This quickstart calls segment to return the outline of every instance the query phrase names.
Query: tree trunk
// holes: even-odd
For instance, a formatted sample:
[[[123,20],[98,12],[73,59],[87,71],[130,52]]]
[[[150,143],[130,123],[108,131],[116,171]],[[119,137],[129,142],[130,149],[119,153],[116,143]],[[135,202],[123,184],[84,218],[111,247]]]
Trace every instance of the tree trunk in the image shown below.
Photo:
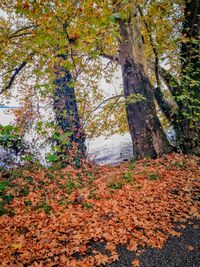
[[[120,29],[119,52],[119,61],[122,71],[124,90],[125,97],[129,99],[130,95],[139,94],[146,99],[132,103],[127,103],[126,109],[130,133],[132,138],[134,158],[141,158],[148,157],[155,158],[170,152],[171,148],[164,133],[161,125],[156,113],[155,105],[153,95],[153,89],[150,84],[143,49],[143,45],[138,18],[134,12],[130,17],[129,21],[121,20],[119,22]]]
[[[54,82],[56,86],[54,93],[54,109],[58,130],[58,136],[63,136],[66,141],[62,143],[58,137],[57,143],[60,147],[59,155],[68,156],[74,150],[76,150],[76,157],[78,152],[79,156],[85,156],[85,152],[86,148],[85,143],[85,134],[82,128],[78,112],[76,99],[75,92],[74,88],[72,84],[72,77],[69,71],[61,67],[57,67],[55,72],[56,78]]]
[[[181,55],[182,73],[182,84],[180,88],[177,93],[177,98],[179,110],[178,114],[177,129],[177,138],[180,148],[183,153],[190,153],[200,155],[200,91],[199,87],[200,67],[200,46],[199,42],[200,38],[200,0],[193,0],[191,1],[185,1],[185,19],[183,25],[183,36],[187,38],[186,41],[181,44],[181,50],[180,57]]]

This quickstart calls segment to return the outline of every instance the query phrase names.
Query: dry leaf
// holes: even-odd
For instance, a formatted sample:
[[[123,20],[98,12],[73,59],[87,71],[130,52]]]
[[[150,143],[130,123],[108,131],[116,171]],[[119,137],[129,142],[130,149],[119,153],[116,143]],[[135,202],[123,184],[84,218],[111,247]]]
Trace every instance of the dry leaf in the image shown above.
[[[132,261],[132,263],[133,267],[140,267],[140,260],[138,259],[136,259]]]
[[[194,249],[195,248],[191,245],[187,245],[187,249],[190,251],[193,251]]]

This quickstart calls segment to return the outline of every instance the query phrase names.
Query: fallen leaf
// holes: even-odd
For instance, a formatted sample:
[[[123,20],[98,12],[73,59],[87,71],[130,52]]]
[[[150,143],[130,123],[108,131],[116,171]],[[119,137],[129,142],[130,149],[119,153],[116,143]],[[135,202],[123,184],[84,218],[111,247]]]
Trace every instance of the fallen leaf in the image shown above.
[[[80,247],[80,252],[82,253],[86,251],[87,249],[86,245],[84,245]]]
[[[14,249],[21,249],[23,245],[23,243],[13,243],[9,245],[11,246],[10,247]]]
[[[113,240],[113,236],[111,234],[107,233],[103,233],[103,237],[108,241],[109,241]]]
[[[132,261],[132,263],[133,267],[140,267],[140,260],[138,259],[136,259]]]
[[[194,249],[195,248],[191,245],[187,245],[187,249],[190,251],[193,251]]]

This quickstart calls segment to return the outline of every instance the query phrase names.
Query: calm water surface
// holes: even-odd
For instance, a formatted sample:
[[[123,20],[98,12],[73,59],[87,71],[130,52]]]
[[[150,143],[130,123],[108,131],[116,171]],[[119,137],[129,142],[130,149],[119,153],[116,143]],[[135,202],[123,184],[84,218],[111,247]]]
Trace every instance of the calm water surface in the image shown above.
[[[103,136],[97,138],[91,139],[89,139],[86,141],[88,157],[92,160],[96,162],[98,164],[116,164],[132,157],[132,147],[131,138],[129,133],[127,133],[123,135],[116,134],[108,138],[106,138]],[[14,115],[9,113],[7,109],[0,109],[0,124],[1,124],[5,125],[13,122],[14,120]]]

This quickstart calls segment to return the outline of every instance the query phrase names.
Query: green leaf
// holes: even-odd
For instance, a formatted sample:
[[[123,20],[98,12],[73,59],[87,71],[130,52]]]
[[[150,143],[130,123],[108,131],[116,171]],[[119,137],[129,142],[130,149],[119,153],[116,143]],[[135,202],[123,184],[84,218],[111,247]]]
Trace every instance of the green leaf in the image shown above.
[[[5,190],[9,183],[9,181],[3,181],[1,182],[0,183],[0,191],[4,191]]]
[[[109,18],[109,22],[114,23],[116,22],[115,18],[112,14]]]
[[[53,163],[51,162],[56,162],[58,160],[58,156],[55,154],[49,154],[46,159],[47,159],[48,162]]]
[[[113,14],[109,17],[109,22],[114,23],[116,23],[117,20],[123,17],[122,16],[120,13],[115,13]]]

